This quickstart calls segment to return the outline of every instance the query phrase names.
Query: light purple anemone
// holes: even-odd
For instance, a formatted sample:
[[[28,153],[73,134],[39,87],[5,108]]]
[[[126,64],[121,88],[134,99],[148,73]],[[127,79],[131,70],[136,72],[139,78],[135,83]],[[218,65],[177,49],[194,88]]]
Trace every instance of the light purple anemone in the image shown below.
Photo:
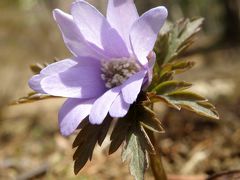
[[[150,10],[139,17],[135,6],[132,0],[109,0],[108,5],[106,18],[94,7],[85,1],[79,0],[72,4],[71,15],[65,13],[59,9],[53,10],[53,15],[61,31],[65,43],[73,55],[73,57],[52,64],[42,70],[39,74],[32,77],[29,82],[30,87],[34,90],[40,93],[64,97],[68,98],[62,107],[59,112],[59,122],[61,133],[66,136],[74,132],[82,120],[89,116],[90,123],[95,124],[101,124],[109,112],[110,116],[115,118],[124,117],[127,113],[131,104],[135,102],[139,93],[151,80],[152,68],[156,58],[152,52],[157,36],[167,17],[167,11],[165,7],[157,7]]]

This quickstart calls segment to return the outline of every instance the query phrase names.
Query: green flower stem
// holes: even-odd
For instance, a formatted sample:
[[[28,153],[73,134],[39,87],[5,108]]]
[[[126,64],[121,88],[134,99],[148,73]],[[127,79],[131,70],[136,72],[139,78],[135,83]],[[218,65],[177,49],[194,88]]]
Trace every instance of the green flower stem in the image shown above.
[[[149,154],[151,168],[154,176],[155,180],[167,180],[167,176],[164,169],[162,162],[161,157],[158,146],[157,145],[154,134],[152,133],[154,132],[149,131],[147,132],[149,137],[150,138],[153,145],[156,151],[156,154]]]

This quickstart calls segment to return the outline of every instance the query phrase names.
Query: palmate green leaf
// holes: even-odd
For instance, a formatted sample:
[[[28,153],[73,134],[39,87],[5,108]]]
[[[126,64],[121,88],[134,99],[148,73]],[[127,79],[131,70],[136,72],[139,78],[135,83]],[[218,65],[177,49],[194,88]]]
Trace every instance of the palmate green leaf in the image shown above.
[[[145,149],[142,146],[140,142],[139,136],[133,133],[131,133],[127,141],[125,146],[124,146],[122,154],[122,159],[124,163],[127,159],[130,159],[130,163],[129,166],[131,175],[133,175],[135,179],[136,180],[143,180],[145,171],[147,169],[148,165],[148,161],[146,153],[147,153]]]
[[[88,122],[83,126],[73,143],[73,148],[77,148],[73,156],[74,162],[75,160],[74,167],[74,173],[77,174],[84,166],[87,162],[89,159],[91,162],[93,152],[96,144],[98,143],[100,147],[101,146],[106,136],[112,121],[112,118],[108,116],[101,125],[93,125]]]
[[[203,24],[203,18],[197,18],[189,20],[190,19],[185,19],[181,20],[170,27],[168,31],[166,33],[159,35],[157,42],[154,49],[157,55],[157,63],[161,68],[161,65],[173,61],[190,46],[193,42],[193,37],[201,28],[202,22]]]
[[[44,100],[49,99],[60,98],[60,97],[48,95],[47,94],[43,94],[35,92],[32,92],[27,95],[27,96],[19,98],[20,99],[16,100],[9,105],[16,105],[28,103],[31,103]]]

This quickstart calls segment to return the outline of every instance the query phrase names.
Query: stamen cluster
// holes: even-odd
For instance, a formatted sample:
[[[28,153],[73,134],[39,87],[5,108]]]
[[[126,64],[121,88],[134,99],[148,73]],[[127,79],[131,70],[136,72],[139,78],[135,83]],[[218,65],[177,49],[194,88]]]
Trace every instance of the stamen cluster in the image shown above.
[[[131,58],[121,58],[119,59],[111,59],[111,61],[102,61],[101,63],[102,67],[101,70],[102,72],[101,77],[105,82],[105,86],[108,88],[112,88],[120,85],[126,80],[134,74],[140,70],[140,66],[136,61],[135,59]]]

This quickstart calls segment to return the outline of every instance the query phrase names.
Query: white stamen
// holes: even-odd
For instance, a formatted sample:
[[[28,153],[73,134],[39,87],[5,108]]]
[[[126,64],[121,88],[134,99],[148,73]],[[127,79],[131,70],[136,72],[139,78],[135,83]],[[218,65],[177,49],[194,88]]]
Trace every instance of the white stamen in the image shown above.
[[[140,66],[136,61],[134,58],[121,58],[117,59],[113,59],[106,61],[103,60],[101,63],[102,66],[101,69],[102,72],[101,77],[105,82],[105,86],[108,88],[112,88],[122,84],[122,83],[134,74],[140,70]]]

